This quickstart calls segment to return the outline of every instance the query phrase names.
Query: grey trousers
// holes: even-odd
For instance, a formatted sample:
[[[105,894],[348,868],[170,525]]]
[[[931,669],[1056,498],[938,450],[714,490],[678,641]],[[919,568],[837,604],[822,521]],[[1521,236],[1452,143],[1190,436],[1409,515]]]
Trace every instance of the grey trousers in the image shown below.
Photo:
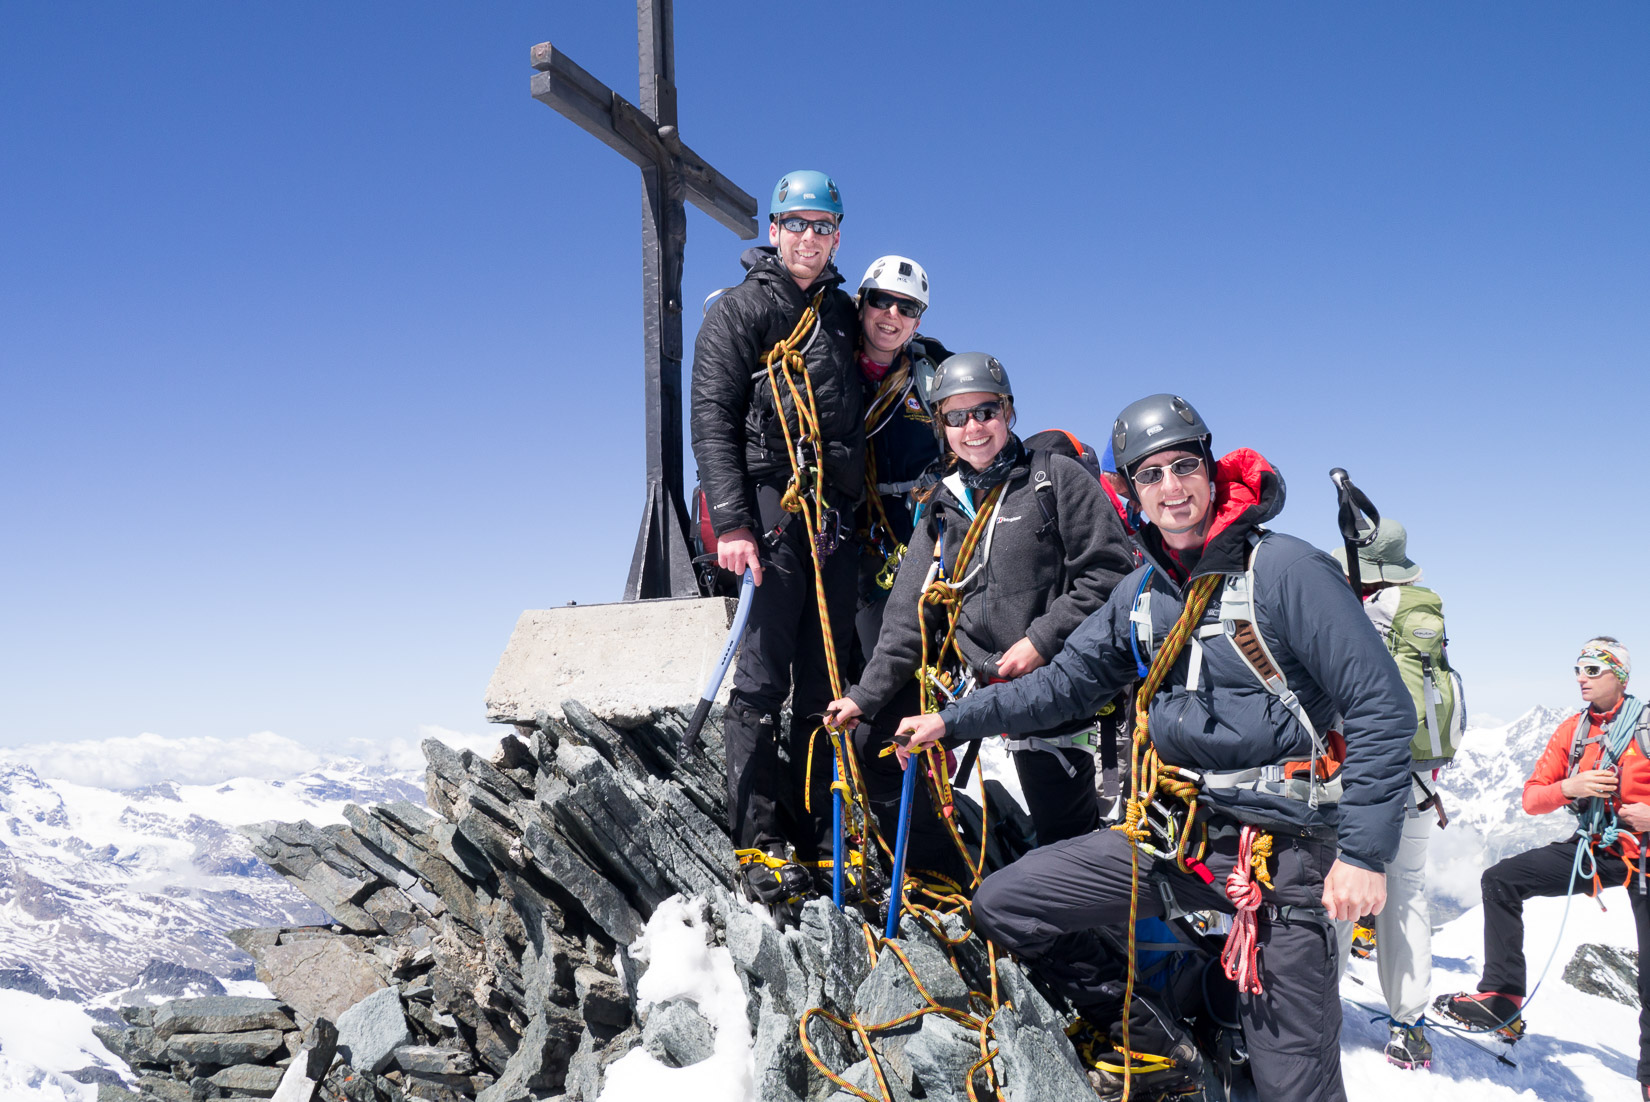
[[[1340,1062],[1341,1007],[1337,989],[1337,940],[1321,906],[1322,883],[1337,854],[1335,845],[1279,835],[1274,837],[1273,889],[1264,893],[1265,903],[1293,909],[1279,917],[1261,910],[1259,967],[1264,994],[1240,997],[1240,1012],[1259,1096],[1271,1102],[1344,1102]],[[984,880],[972,905],[975,929],[1018,956],[1080,1010],[1100,1004],[1100,985],[1118,974],[1117,956],[1093,931],[1108,926],[1125,936],[1130,907],[1130,858],[1128,842],[1119,831],[1102,830],[1040,848]],[[1182,909],[1233,911],[1222,886],[1235,861],[1237,836],[1231,832],[1213,839],[1207,864],[1216,877],[1213,885],[1142,854],[1138,916],[1163,916],[1164,910],[1155,881],[1166,881]]]

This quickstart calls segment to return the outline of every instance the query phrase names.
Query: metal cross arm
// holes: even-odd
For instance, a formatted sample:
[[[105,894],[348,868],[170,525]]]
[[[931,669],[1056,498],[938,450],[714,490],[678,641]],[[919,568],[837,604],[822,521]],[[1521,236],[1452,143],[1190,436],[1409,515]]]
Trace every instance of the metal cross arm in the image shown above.
[[[669,165],[680,172],[686,197],[715,220],[745,240],[757,236],[757,201],[681,142],[674,124],[655,126],[654,121],[546,41],[531,48],[532,65],[538,71],[532,78],[532,97],[552,107],[641,168]]]

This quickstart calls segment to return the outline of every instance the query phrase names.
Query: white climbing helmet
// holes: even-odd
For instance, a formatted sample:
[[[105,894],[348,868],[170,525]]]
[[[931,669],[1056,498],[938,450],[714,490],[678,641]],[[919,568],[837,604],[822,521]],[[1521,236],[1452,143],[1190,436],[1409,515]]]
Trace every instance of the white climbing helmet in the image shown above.
[[[895,255],[887,255],[877,259],[868,268],[857,291],[862,297],[868,289],[879,289],[906,296],[915,300],[925,309],[929,306],[929,286],[927,274],[920,264],[906,257]]]

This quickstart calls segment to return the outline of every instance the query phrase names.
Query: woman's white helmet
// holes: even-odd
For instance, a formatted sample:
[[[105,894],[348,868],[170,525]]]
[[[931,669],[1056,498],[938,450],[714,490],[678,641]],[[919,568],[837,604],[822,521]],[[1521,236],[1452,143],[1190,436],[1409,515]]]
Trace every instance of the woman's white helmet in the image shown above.
[[[920,264],[906,257],[895,255],[887,255],[877,259],[868,268],[859,287],[860,296],[870,289],[878,289],[906,296],[915,300],[925,309],[929,306],[929,286],[927,274]]]

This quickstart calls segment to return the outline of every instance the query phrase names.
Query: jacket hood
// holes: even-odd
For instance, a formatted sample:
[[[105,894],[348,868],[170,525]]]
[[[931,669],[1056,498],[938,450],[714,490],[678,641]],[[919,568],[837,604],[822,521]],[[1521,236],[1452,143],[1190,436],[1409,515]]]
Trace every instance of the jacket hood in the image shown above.
[[[746,278],[766,280],[780,279],[796,289],[796,283],[773,246],[754,246],[741,253],[740,262],[747,272]],[[826,264],[820,276],[809,285],[807,293],[838,286],[844,282],[844,278],[834,265],[834,260]]]
[[[1200,556],[1191,573],[1191,578],[1211,573],[1240,572],[1246,567],[1249,533],[1281,513],[1285,499],[1285,484],[1281,475],[1259,452],[1240,447],[1216,462],[1214,481],[1213,519]],[[1178,561],[1164,546],[1161,533],[1154,524],[1144,523],[1136,537],[1147,557],[1159,565]]]

